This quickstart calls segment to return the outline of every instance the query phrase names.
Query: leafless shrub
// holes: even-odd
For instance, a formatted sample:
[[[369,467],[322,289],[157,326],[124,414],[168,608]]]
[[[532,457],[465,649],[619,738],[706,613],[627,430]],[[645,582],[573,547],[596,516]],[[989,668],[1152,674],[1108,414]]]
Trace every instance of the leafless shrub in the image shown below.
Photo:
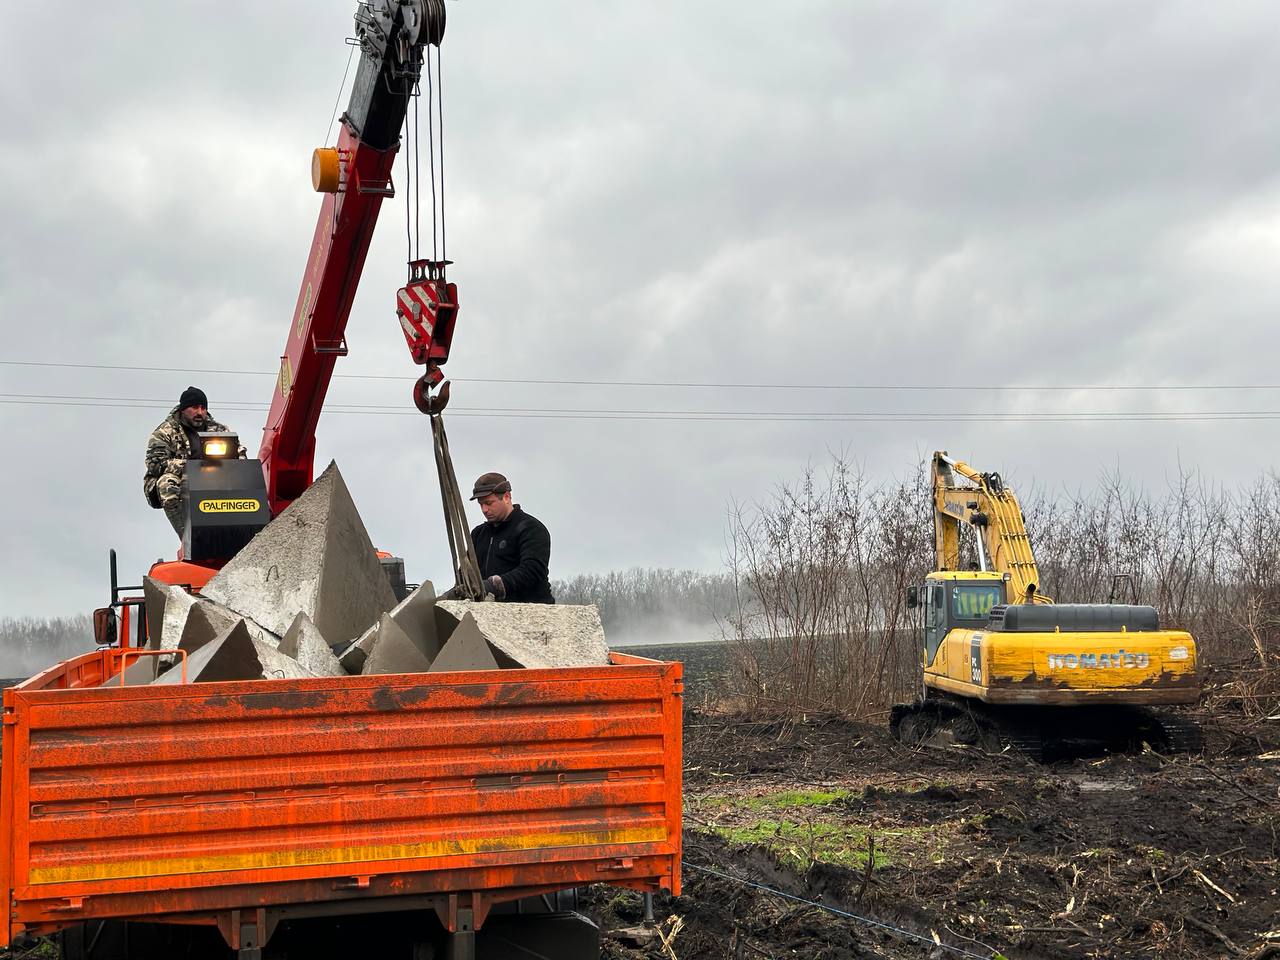
[[[730,507],[727,566],[739,592],[730,624],[740,691],[762,707],[784,714],[822,710],[869,716],[916,692],[920,671],[915,621],[905,608],[906,590],[933,567],[931,498],[925,464],[907,482],[872,485],[855,465],[838,455],[823,475],[810,468],[795,485],[782,484],[765,503]],[[1248,712],[1273,711],[1280,705],[1280,478],[1270,474],[1238,493],[1224,491],[1183,470],[1161,493],[1129,486],[1119,474],[1109,474],[1094,490],[1060,493],[1034,488],[1022,498],[1045,592],[1061,602],[1104,602],[1112,598],[1115,574],[1129,574],[1133,586],[1113,596],[1118,602],[1133,599],[1157,606],[1164,626],[1188,629],[1197,639],[1202,663],[1238,674],[1241,662],[1249,662],[1247,688],[1230,692],[1218,684],[1219,695],[1239,701]]]
[[[781,485],[769,502],[749,508],[736,504],[730,510],[727,560],[731,579],[740,586],[739,602],[729,623],[738,674],[744,693],[784,714],[805,709],[869,714],[916,683],[915,640],[905,606],[906,587],[919,581],[928,567],[932,536],[930,516],[925,509],[926,476],[921,469],[907,482],[871,487],[855,464],[838,456],[824,476],[810,469],[796,486]]]

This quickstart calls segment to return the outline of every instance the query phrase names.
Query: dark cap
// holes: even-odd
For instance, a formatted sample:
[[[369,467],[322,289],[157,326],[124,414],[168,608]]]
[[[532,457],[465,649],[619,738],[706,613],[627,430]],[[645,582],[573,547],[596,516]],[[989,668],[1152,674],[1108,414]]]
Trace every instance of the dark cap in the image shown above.
[[[477,500],[482,497],[491,494],[503,494],[511,491],[511,484],[503,474],[493,472],[482,474],[473,484],[473,494],[470,500]]]
[[[208,404],[206,394],[200,389],[194,386],[190,386],[184,390],[180,396],[178,406],[180,410],[188,407],[197,406],[203,406],[207,408]]]

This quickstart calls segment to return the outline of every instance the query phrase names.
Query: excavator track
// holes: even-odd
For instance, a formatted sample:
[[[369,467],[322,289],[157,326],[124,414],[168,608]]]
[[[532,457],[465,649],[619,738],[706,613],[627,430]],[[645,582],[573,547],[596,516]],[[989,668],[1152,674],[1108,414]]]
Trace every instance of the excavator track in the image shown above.
[[[1066,759],[1135,752],[1149,748],[1162,753],[1198,752],[1203,746],[1199,725],[1184,715],[1125,706],[1081,707],[995,706],[955,697],[932,695],[915,703],[894,705],[890,717],[890,730],[896,739],[910,746],[952,747],[989,753],[1013,752],[1040,763]]]

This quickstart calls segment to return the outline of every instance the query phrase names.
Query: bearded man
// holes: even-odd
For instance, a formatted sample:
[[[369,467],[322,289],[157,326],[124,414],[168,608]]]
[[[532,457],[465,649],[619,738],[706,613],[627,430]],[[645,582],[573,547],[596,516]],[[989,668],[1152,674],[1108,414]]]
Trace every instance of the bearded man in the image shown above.
[[[181,395],[177,405],[151,433],[146,449],[143,491],[149,505],[156,509],[163,509],[178,536],[182,538],[185,521],[185,494],[183,483],[185,462],[199,454],[200,449],[197,434],[201,432],[230,432],[228,427],[212,419],[208,411],[206,393],[190,385]]]

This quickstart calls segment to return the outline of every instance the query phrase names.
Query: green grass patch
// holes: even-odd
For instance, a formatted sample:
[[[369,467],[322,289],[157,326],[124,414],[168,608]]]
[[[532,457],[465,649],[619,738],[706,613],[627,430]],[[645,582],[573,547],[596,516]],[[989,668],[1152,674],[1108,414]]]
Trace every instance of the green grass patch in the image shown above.
[[[798,790],[787,790],[774,794],[747,799],[746,805],[753,809],[783,809],[823,807],[846,800],[852,796],[851,791],[838,789],[829,791],[821,790],[802,791]]]
[[[865,869],[867,861],[867,831],[854,826],[819,822],[798,823],[790,820],[763,819],[749,825],[734,827],[715,827],[715,831],[731,843],[766,846],[785,863],[801,871],[807,870],[815,863],[826,863],[854,869]],[[873,869],[883,868],[891,862],[885,851],[877,845],[874,856]]]

